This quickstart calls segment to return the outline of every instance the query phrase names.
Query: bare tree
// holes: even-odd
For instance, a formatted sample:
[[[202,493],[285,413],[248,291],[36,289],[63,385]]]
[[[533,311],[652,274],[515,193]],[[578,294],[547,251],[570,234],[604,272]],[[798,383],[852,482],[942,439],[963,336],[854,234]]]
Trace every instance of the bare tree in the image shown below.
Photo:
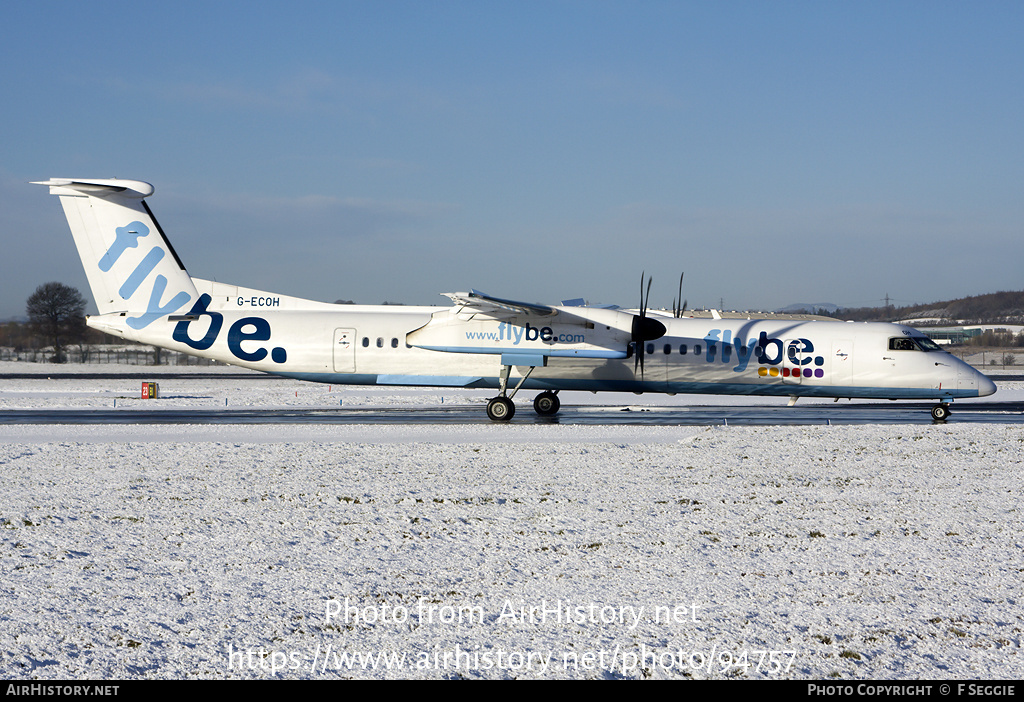
[[[77,289],[58,282],[49,282],[39,286],[27,301],[26,312],[34,328],[52,343],[54,351],[52,362],[62,363],[66,360],[63,351],[64,344],[72,342],[81,337],[85,330],[84,318],[85,300]]]

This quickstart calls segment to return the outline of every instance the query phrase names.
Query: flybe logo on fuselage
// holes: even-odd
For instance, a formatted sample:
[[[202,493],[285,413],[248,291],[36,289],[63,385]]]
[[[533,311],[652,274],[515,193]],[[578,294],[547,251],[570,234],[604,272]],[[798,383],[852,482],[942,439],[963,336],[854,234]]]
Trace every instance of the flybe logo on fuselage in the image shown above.
[[[269,341],[271,337],[271,327],[265,318],[251,316],[240,318],[229,327],[227,335],[227,346],[232,354],[242,360],[252,362],[262,361],[268,354],[267,348],[260,346],[248,352],[242,348],[242,342]],[[172,339],[197,350],[204,351],[210,348],[216,340],[223,326],[224,318],[221,313],[208,311],[211,295],[203,293],[187,314],[191,317],[207,316],[211,319],[206,333],[201,339],[195,340],[188,335],[189,326],[195,319],[179,321],[174,328]],[[283,347],[275,347],[268,352],[272,360],[277,363],[286,363],[287,353]]]
[[[779,339],[767,337],[766,333],[761,332],[758,344],[758,362],[763,365],[758,370],[759,377],[789,377],[824,378],[824,371],[821,367],[824,363],[824,356],[814,355],[814,346],[810,340],[803,338],[794,339],[786,343]],[[785,367],[780,370],[776,366],[783,362],[783,353],[793,368]],[[768,350],[769,346],[773,347],[770,355]],[[813,365],[817,367],[813,368],[807,367]]]
[[[704,338],[704,360],[709,363],[717,362],[731,363],[735,352],[736,364],[731,370],[738,373],[744,371],[753,357],[761,366],[778,366],[788,359],[789,365],[801,367],[793,369],[793,374],[800,370],[805,377],[824,377],[820,366],[824,366],[824,357],[814,355],[814,345],[809,339],[801,338],[786,341],[768,336],[766,332],[761,332],[757,339],[746,340],[740,337],[733,338],[732,330],[711,329]],[[763,377],[767,375],[778,376],[780,372],[770,373],[758,373]],[[813,369],[803,367],[813,365],[820,367]],[[700,354],[695,345],[694,352]]]
[[[179,291],[164,305],[159,304],[166,289],[168,281],[164,275],[158,274],[154,280],[145,312],[138,316],[126,318],[126,324],[134,330],[142,329],[161,317],[177,310],[187,303],[191,297],[186,291]],[[98,262],[99,269],[105,273],[109,272],[127,249],[139,247],[139,240],[150,235],[150,228],[137,220],[115,230],[115,240]],[[156,244],[148,252],[137,265],[118,290],[119,296],[126,301],[132,298],[146,279],[154,270],[166,254],[163,248]]]

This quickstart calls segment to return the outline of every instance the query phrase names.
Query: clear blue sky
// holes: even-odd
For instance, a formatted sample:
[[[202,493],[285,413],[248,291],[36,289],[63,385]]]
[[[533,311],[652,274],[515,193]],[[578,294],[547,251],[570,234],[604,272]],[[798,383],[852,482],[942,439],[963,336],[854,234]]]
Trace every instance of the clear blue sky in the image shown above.
[[[768,308],[799,302],[875,305],[887,293],[900,305],[1024,287],[1024,2],[490,2],[86,3],[57,1],[8,3],[0,30],[0,126],[0,234],[5,247],[0,278],[0,318],[23,314],[25,301],[38,284],[57,279],[89,292],[58,201],[27,181],[58,177],[123,177],[153,182],[150,204],[192,275],[313,299],[446,304],[439,292],[477,288],[502,297],[551,303],[570,298],[635,306],[641,272],[654,275],[653,305],[670,306],[681,270],[689,305]]]

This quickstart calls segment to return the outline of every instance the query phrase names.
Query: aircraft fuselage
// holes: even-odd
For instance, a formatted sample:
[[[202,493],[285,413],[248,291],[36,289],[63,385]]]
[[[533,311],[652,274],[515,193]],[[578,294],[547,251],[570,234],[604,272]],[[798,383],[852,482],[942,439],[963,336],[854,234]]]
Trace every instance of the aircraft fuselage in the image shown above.
[[[307,310],[255,309],[246,300],[246,310],[211,305],[189,320],[176,320],[167,348],[279,375],[332,384],[435,386],[498,388],[502,354],[535,354],[546,357],[546,365],[538,365],[522,386],[529,389],[564,390],[946,400],[987,394],[995,388],[985,376],[943,350],[924,351],[914,340],[926,338],[914,329],[895,324],[810,321],[710,319],[658,317],[668,332],[656,341],[646,342],[644,371],[641,377],[626,341],[621,339],[619,358],[590,357],[595,336],[614,334],[615,329],[598,329],[601,325],[544,326],[533,319],[505,321],[476,319],[444,326],[440,335],[431,336],[429,348],[417,342],[418,333],[451,308],[429,307],[322,305],[330,309]],[[90,319],[90,325],[112,332],[109,315]],[[596,339],[599,348],[614,348],[612,339]],[[130,328],[122,327],[120,336],[135,337]],[[517,365],[513,378],[526,370]]]

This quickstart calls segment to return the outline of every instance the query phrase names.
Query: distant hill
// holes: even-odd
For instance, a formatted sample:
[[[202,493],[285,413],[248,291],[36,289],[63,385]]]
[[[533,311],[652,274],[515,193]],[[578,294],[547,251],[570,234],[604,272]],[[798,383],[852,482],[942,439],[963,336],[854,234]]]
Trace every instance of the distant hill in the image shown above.
[[[927,324],[942,325],[961,325],[993,323],[1024,324],[1024,291],[1012,291],[987,294],[947,301],[902,307],[838,308],[833,316],[843,319],[858,321],[890,321],[906,319],[929,320]],[[923,322],[914,326],[922,326],[927,323]]]

